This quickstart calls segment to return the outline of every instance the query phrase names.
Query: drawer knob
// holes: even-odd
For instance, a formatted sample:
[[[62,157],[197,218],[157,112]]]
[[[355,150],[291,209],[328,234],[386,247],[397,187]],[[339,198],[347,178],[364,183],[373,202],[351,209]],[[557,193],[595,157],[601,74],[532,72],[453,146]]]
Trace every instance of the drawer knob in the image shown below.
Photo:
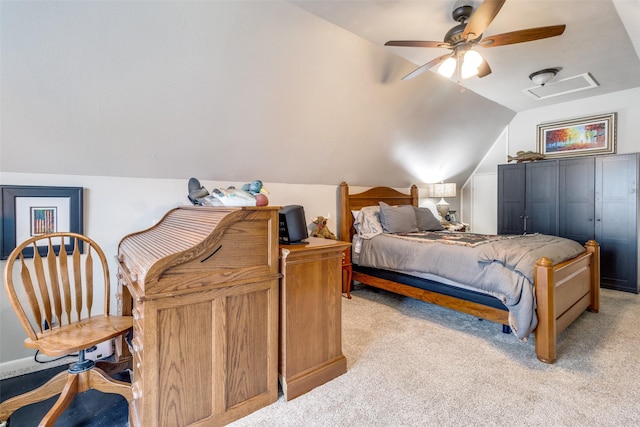
[[[139,386],[138,383],[134,383],[132,386],[132,396],[134,400],[137,400],[141,398],[142,396],[142,394]]]

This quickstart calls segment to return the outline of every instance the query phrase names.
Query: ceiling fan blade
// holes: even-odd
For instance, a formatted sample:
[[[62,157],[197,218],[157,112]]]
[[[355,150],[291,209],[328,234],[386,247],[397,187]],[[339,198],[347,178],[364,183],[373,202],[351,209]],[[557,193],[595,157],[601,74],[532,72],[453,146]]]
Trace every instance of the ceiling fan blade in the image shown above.
[[[437,65],[452,55],[450,54],[446,54],[432,60],[418,68],[402,78],[402,80],[408,80],[415,77],[433,67]]]
[[[407,41],[389,41],[385,43],[385,46],[390,46],[413,47],[438,48],[446,48],[450,47],[449,43],[444,42],[428,41],[413,41],[409,40]]]
[[[478,72],[477,77],[481,78],[491,74],[492,71],[489,65],[485,59],[478,68]]]
[[[555,25],[557,26],[540,27],[522,30],[506,33],[485,37],[479,44],[484,47],[493,47],[532,41],[562,35],[566,26],[564,25]]]
[[[480,37],[496,16],[505,2],[505,0],[484,0],[472,15],[467,23],[462,35],[465,40],[474,40]]]

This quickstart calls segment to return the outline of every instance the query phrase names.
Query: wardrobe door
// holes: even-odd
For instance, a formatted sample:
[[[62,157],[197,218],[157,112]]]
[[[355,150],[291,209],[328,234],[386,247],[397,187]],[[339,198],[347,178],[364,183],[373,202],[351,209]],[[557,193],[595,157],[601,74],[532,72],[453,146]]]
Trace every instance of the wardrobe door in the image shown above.
[[[558,189],[559,193],[558,204],[559,217],[558,226],[558,235],[584,244],[589,240],[594,239],[595,205],[595,160],[591,157],[559,160],[559,176]]]
[[[601,257],[601,283],[602,287],[638,293],[638,161],[640,154],[632,154],[612,156],[597,156],[595,162],[596,167],[595,178],[596,185],[595,224],[595,239],[600,243]]]
[[[558,235],[558,216],[557,205],[558,189],[557,185],[558,175],[558,161],[540,161],[526,164],[526,181],[525,210],[526,214],[525,229],[526,233],[538,233],[552,235]]]
[[[498,234],[523,234],[525,230],[524,227],[525,205],[525,164],[514,164],[498,165],[498,226],[497,230]]]

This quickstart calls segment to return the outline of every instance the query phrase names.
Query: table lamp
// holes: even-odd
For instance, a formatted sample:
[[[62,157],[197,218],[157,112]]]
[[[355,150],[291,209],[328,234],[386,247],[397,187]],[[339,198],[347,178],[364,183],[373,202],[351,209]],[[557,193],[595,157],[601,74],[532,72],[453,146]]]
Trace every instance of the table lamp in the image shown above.
[[[436,205],[437,210],[443,220],[449,211],[450,205],[445,200],[445,198],[450,197],[456,197],[456,183],[434,183],[432,184],[427,184],[427,196],[429,197],[440,198],[440,200]]]

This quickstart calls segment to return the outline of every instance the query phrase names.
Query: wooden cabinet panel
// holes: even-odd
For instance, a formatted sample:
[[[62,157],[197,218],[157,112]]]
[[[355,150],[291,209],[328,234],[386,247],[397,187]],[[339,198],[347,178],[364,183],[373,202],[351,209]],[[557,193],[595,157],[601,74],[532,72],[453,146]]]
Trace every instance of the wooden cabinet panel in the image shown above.
[[[520,164],[498,165],[498,234],[523,234],[525,231],[524,225],[525,207],[525,167]]]
[[[526,176],[525,184],[526,188],[525,203],[525,231],[528,233],[539,233],[552,235],[556,235],[558,231],[557,206],[557,194],[558,188],[557,183],[558,165],[557,161],[545,161],[525,164]]]
[[[595,238],[594,222],[595,218],[595,161],[593,157],[582,157],[584,158],[566,159],[559,161],[559,181],[558,185],[559,197],[559,208],[558,235],[577,241],[583,245],[588,241]]]
[[[523,163],[498,166],[498,234],[519,234],[530,233],[557,234],[557,161],[542,161],[531,163]]]
[[[279,364],[280,380],[286,400],[292,399],[346,372],[346,359],[342,353],[342,323],[341,319],[342,295],[342,262],[344,250],[349,247],[349,243],[319,238],[308,238],[309,244],[302,246],[285,245],[281,246],[280,329]]]
[[[601,283],[603,287],[638,293],[639,288],[638,279],[638,202],[639,198],[638,189],[639,160],[640,154],[636,153],[622,155],[597,157],[595,161],[596,185],[595,210],[595,237],[601,246]]]

